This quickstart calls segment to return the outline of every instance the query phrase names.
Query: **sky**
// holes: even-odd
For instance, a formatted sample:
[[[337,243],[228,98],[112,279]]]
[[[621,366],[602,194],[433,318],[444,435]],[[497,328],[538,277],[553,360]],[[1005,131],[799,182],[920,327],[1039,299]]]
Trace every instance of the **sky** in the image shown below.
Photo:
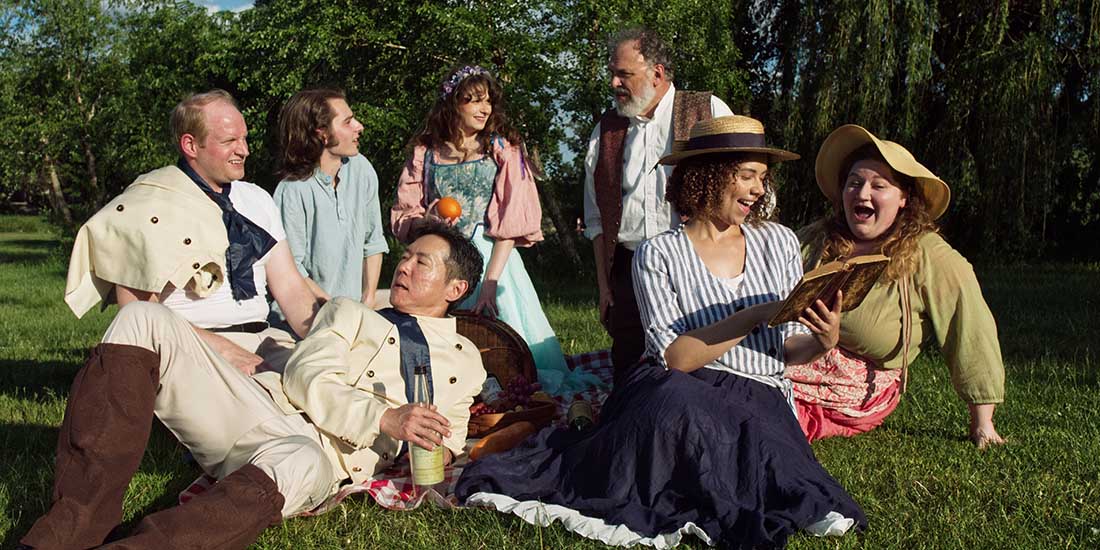
[[[218,0],[214,1],[206,1],[200,3],[210,12],[227,11],[233,11],[237,12],[251,8],[253,4],[253,0]]]

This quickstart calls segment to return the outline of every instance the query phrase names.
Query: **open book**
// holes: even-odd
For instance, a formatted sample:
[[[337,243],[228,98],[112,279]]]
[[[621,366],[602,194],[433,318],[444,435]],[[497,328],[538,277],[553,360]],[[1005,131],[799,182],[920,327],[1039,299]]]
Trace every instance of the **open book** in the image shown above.
[[[883,255],[876,254],[835,261],[824,264],[805,274],[789,295],[778,312],[769,320],[769,326],[773,327],[786,322],[795,322],[806,308],[811,307],[819,298],[828,307],[832,308],[837,290],[843,291],[842,311],[849,311],[859,306],[888,264],[889,258]]]

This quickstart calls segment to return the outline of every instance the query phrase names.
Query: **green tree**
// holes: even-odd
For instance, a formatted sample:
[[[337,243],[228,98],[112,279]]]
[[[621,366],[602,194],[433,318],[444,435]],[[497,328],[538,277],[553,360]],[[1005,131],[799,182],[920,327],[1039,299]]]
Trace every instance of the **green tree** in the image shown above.
[[[950,234],[964,249],[987,259],[1017,259],[1036,256],[1051,246],[1057,233],[1080,234],[1086,225],[1095,224],[1098,151],[1096,104],[1100,2],[1093,0],[972,3],[968,2],[774,0],[758,3],[752,14],[762,49],[747,62],[758,95],[755,105],[767,105],[764,116],[784,145],[802,153],[807,161],[792,164],[779,198],[785,221],[799,227],[827,209],[814,184],[812,157],[829,131],[844,123],[859,123],[881,136],[901,142],[953,187],[953,206],[945,220]]]

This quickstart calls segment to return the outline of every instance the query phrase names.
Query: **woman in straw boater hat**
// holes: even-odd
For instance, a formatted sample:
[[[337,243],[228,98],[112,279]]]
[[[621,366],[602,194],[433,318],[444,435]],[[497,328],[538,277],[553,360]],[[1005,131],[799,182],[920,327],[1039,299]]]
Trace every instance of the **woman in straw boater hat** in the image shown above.
[[[646,334],[647,362],[627,375],[605,403],[600,424],[582,433],[546,430],[519,448],[471,464],[463,473],[455,492],[466,502],[512,512],[532,523],[546,524],[546,518],[561,519],[567,530],[614,545],[644,544],[661,548],[675,546],[687,532],[711,544],[736,548],[781,547],[795,530],[838,535],[867,524],[862,510],[815,459],[795,419],[789,386],[782,377],[784,361],[810,361],[836,344],[839,315],[820,304],[799,322],[768,329],[766,322],[803,273],[797,239],[789,229],[765,220],[766,203],[772,191],[768,165],[799,156],[765,145],[763,125],[748,117],[730,116],[697,123],[688,140],[659,162],[675,165],[666,197],[688,220],[685,224],[642,243],[634,258],[635,287]]]
[[[887,269],[859,307],[842,315],[839,345],[819,360],[805,365],[789,366],[786,374],[794,383],[799,419],[809,440],[835,436],[850,436],[872,430],[894,410],[905,387],[907,366],[919,355],[921,343],[934,337],[943,351],[956,392],[968,405],[970,416],[969,438],[980,447],[1003,443],[993,424],[994,407],[1004,399],[1004,372],[995,324],[970,264],[939,235],[935,221],[945,212],[950,200],[950,188],[899,144],[879,139],[859,125],[843,125],[826,138],[816,158],[816,181],[835,212],[802,231],[807,269],[834,259],[881,253],[891,258]]]

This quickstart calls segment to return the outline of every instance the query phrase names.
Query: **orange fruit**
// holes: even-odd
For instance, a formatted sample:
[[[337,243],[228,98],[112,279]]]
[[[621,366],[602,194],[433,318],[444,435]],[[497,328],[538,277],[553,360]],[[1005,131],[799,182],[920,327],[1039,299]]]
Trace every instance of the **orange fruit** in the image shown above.
[[[442,197],[436,205],[436,212],[442,217],[449,219],[456,219],[460,217],[462,213],[462,208],[459,202],[455,199],[451,197]]]

